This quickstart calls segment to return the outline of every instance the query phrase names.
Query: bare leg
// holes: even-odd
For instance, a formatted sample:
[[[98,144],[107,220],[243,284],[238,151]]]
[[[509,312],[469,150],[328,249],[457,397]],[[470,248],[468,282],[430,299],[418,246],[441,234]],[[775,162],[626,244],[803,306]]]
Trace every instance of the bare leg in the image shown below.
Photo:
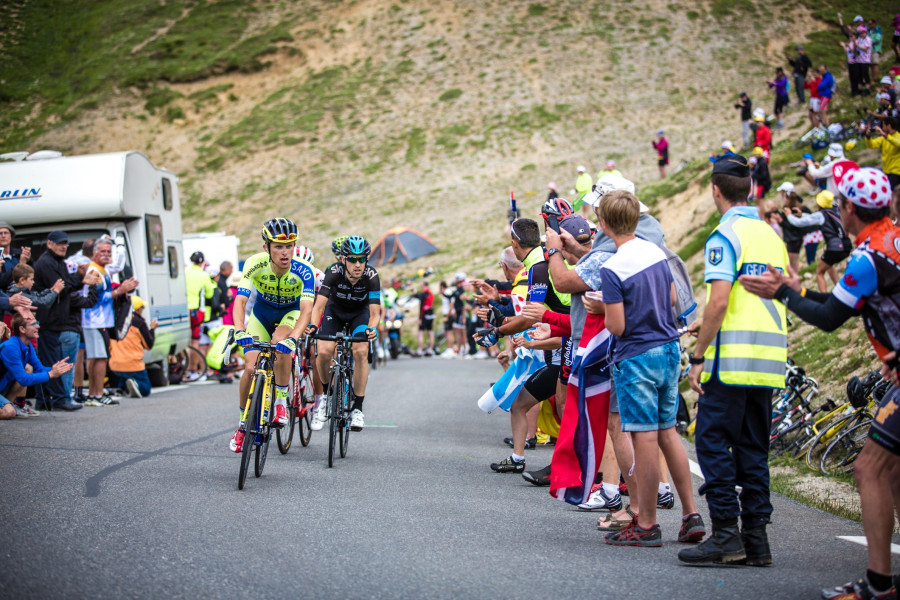
[[[603,482],[618,485],[618,476],[619,470],[616,460],[616,456],[611,436],[607,429],[606,440],[599,469],[602,474]]]
[[[353,384],[353,391],[356,396],[363,396],[365,395],[369,372],[368,355],[369,342],[357,342],[352,345],[352,349],[354,361]]]
[[[795,272],[799,272],[800,268],[799,267],[799,253],[794,253],[790,252],[788,253],[789,259],[789,265],[793,268]]]
[[[675,487],[682,505],[682,512],[684,516],[697,512],[693,492],[693,482],[689,466],[687,454],[674,427],[658,431],[658,440],[671,472]]]
[[[239,383],[239,407],[243,410],[246,406],[247,399],[249,394],[251,381],[255,370],[256,361],[258,356],[258,351],[245,352],[244,358],[245,362],[245,367],[242,373]]]
[[[630,504],[633,512],[638,513],[640,504],[636,492],[637,486],[633,470],[634,458],[634,453],[629,434],[621,431],[621,423],[619,413],[610,412],[608,423],[608,433],[611,439],[618,467],[629,491]],[[624,518],[624,511],[620,514],[616,514],[617,517]]]
[[[668,484],[669,482],[669,470],[667,465],[665,455],[660,448],[659,458],[660,480],[661,483]]]
[[[536,437],[537,427],[537,423],[540,412],[541,411],[540,404],[536,404],[526,413],[527,425],[526,439],[530,439]]]
[[[868,544],[868,568],[877,574],[891,575],[891,563],[890,546],[894,521],[894,514],[891,497],[895,503],[900,497],[900,458],[868,439],[854,466],[854,472],[860,496],[864,528]]]
[[[825,277],[825,273],[830,267],[820,260],[817,264],[816,269],[816,275],[817,287],[818,291],[823,293],[827,291],[827,283]]]
[[[102,396],[103,392],[106,369],[107,359],[103,358],[88,359],[87,363],[89,382],[89,395],[94,396]]]
[[[638,518],[638,525],[643,528],[648,528],[657,523],[656,510],[657,495],[659,479],[659,449],[657,431],[643,431],[641,432],[631,432],[635,455],[636,469],[637,490],[629,490],[632,497],[636,495],[642,508]]]
[[[3,406],[0,410],[0,420],[8,420],[12,419],[16,417],[16,413],[12,403],[8,403]]]
[[[513,453],[519,456],[524,456],[525,448],[525,440],[528,426],[527,413],[534,407],[538,405],[538,401],[523,387],[512,405],[510,411],[511,426],[514,443]]]
[[[839,277],[837,270],[834,266],[829,266],[828,269],[828,274],[832,281],[835,285],[838,283]]]

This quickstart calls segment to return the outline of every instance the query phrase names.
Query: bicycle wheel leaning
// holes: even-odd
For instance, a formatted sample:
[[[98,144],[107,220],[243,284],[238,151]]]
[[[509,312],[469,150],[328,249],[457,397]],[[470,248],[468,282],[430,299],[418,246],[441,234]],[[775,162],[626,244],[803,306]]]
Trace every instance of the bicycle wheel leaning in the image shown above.
[[[834,472],[850,472],[854,463],[866,441],[872,423],[872,419],[865,419],[840,434],[826,449],[822,457],[820,465],[821,471],[826,474]]]
[[[266,382],[268,389],[264,393],[268,394],[270,405],[269,414],[263,425],[259,434],[260,439],[255,458],[255,475],[258,479],[262,475],[267,455],[268,446],[272,436],[272,424],[274,416],[274,407],[271,403],[274,396],[274,379]]]
[[[243,490],[250,463],[250,458],[255,442],[255,431],[258,427],[259,417],[258,413],[260,404],[262,384],[260,380],[264,377],[259,373],[251,383],[251,388],[248,401],[250,404],[247,414],[246,427],[241,453],[241,462],[238,486],[239,490]]]
[[[843,416],[839,419],[824,426],[811,441],[806,454],[806,461],[807,467],[814,471],[819,471],[822,455],[827,447],[834,439],[838,435],[850,424],[856,422],[858,413],[854,412]]]

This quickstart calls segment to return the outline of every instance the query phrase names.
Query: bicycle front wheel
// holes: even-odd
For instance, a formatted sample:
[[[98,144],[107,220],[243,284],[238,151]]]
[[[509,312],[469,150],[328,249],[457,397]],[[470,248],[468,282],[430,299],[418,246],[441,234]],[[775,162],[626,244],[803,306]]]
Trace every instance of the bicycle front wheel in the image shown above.
[[[288,424],[276,430],[276,439],[279,450],[281,454],[286,454],[290,449],[294,432],[294,428],[298,410],[300,389],[299,391],[299,377],[292,375],[290,388],[288,394],[287,410]]]
[[[263,381],[262,374],[256,376],[252,382],[250,394],[248,401],[250,404],[247,414],[247,421],[245,425],[246,432],[245,433],[241,453],[241,462],[238,486],[239,490],[243,489],[248,471],[249,471],[250,459],[256,436],[255,431],[257,429],[259,420],[259,411]]]
[[[306,447],[310,442],[312,431],[311,427],[313,410],[312,410],[315,400],[315,396],[312,379],[309,374],[305,374],[301,380],[301,392],[299,400],[297,416],[297,425],[299,437],[302,446]]]
[[[824,451],[827,447],[842,431],[851,421],[855,422],[857,416],[855,412],[842,417],[838,420],[824,426],[811,441],[806,454],[806,465],[812,470],[818,472],[821,465],[821,461]]]
[[[342,410],[342,416],[340,424],[340,457],[345,458],[348,450],[349,444],[350,427],[349,424],[348,407],[349,399],[350,387],[345,381],[344,389]]]
[[[822,473],[843,472],[848,472],[852,470],[852,466],[866,441],[871,425],[872,420],[867,418],[841,433],[828,447],[822,457],[820,466]]]
[[[258,479],[262,475],[267,456],[267,452],[272,435],[272,423],[274,416],[274,406],[271,406],[268,417],[261,428],[260,435],[260,442],[257,448],[255,460],[255,475]],[[265,382],[270,386],[268,391],[270,400],[274,397],[274,380]]]
[[[341,389],[342,380],[339,376],[336,370],[333,373],[329,390],[328,404],[329,418],[329,440],[328,463],[329,468],[333,467],[334,462],[336,442],[339,435],[338,429],[341,418],[341,399],[343,392]]]

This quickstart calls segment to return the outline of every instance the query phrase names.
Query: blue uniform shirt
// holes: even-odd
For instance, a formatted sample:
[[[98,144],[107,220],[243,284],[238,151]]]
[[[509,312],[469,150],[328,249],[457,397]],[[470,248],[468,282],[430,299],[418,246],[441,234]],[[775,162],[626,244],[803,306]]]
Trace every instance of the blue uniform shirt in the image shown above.
[[[705,250],[705,281],[710,282],[716,280],[722,280],[734,283],[738,275],[736,265],[737,258],[731,245],[724,235],[716,231],[711,234],[706,243]],[[733,217],[738,216],[759,219],[758,211],[755,206],[733,206],[720,218],[720,224]]]

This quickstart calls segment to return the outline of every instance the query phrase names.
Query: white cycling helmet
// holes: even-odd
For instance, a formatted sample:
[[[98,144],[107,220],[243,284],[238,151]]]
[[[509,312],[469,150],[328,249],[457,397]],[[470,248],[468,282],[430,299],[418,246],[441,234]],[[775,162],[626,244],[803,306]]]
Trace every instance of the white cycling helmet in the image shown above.
[[[313,251],[309,248],[300,244],[295,247],[295,256],[300,259],[309,263],[312,264],[314,263],[314,255]]]

